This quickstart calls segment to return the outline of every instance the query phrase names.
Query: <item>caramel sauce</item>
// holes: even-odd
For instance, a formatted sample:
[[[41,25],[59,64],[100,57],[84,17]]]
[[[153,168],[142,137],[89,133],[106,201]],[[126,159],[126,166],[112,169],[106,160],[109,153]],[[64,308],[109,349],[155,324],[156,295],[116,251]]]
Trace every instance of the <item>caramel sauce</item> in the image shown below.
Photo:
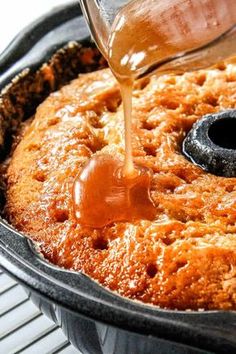
[[[133,83],[140,73],[147,71],[153,66],[178,53],[188,51],[203,45],[216,37],[230,26],[229,21],[233,23],[235,19],[229,17],[228,21],[222,21],[222,15],[217,14],[215,4],[222,0],[205,2],[201,0],[196,2],[170,0],[164,1],[136,0],[123,7],[118,13],[112,25],[107,46],[107,57],[109,65],[120,85],[123,103],[125,126],[125,158],[123,162],[113,156],[101,155],[94,156],[84,168],[75,181],[73,192],[75,215],[80,223],[95,228],[99,228],[116,221],[124,220],[129,221],[136,219],[155,219],[155,209],[150,196],[151,172],[134,164],[132,154],[132,93]],[[183,16],[188,6],[188,16]],[[205,17],[201,15],[205,12]]]
[[[135,174],[129,177],[123,175],[123,161],[109,155],[101,154],[91,158],[78,177],[75,184],[74,189],[75,215],[79,222],[90,227],[99,228],[103,227],[115,221],[132,221],[136,219],[154,219],[156,210],[150,198],[149,192],[152,175],[150,171],[144,168],[135,168]]]
[[[162,63],[174,56],[190,51],[203,46],[210,42],[235,25],[236,17],[235,9],[236,11],[235,0],[200,0],[196,1],[190,0],[167,0],[163,1],[151,0],[135,0],[130,2],[119,11],[112,25],[108,43],[108,62],[113,72],[119,81],[138,77],[141,73],[148,72],[157,68]]]

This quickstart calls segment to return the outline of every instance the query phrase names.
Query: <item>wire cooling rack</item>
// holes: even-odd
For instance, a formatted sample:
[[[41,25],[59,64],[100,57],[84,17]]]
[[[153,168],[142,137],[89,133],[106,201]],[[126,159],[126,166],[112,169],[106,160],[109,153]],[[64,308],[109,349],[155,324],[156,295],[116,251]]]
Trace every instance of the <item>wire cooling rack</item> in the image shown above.
[[[27,295],[24,290],[16,281],[12,279],[6,274],[0,270],[0,353],[3,354],[58,354],[81,354],[79,351],[72,347],[72,346],[62,332],[60,328],[40,312],[38,308],[29,300]]]

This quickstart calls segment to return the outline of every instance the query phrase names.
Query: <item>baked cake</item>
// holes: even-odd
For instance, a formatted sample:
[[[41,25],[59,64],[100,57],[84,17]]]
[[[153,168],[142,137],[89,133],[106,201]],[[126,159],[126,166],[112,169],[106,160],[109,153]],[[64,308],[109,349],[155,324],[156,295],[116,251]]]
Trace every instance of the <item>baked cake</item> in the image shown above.
[[[10,223],[37,243],[45,258],[51,262],[65,268],[83,272],[107,288],[129,298],[171,309],[236,309],[236,178],[218,177],[207,173],[186,159],[181,153],[182,141],[195,122],[205,114],[236,107],[236,65],[230,64],[213,69],[189,73],[179,76],[165,75],[161,77],[154,76],[136,84],[133,94],[133,147],[134,159],[137,164],[149,167],[153,172],[151,195],[157,210],[157,218],[153,221],[117,222],[100,229],[91,229],[78,224],[74,215],[71,195],[74,179],[91,156],[103,153],[124,156],[124,134],[123,113],[119,88],[109,69],[82,75],[59,91],[52,94],[39,106],[33,120],[24,129],[21,140],[14,150],[7,173],[7,199],[5,213]]]

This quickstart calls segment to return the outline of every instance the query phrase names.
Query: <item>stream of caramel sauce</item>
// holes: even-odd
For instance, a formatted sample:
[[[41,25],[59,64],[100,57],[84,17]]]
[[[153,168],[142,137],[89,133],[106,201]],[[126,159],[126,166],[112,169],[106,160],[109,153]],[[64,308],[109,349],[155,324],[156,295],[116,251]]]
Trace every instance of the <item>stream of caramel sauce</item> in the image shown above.
[[[156,210],[150,195],[151,178],[152,172],[134,164],[132,154],[132,92],[134,79],[141,73],[149,70],[152,65],[161,62],[174,55],[196,48],[205,44],[216,37],[230,26],[229,22],[234,20],[229,13],[228,21],[222,21],[226,14],[222,0],[194,1],[185,0],[181,1],[177,0],[156,1],[152,0],[136,0],[129,3],[119,11],[112,25],[107,47],[107,57],[109,65],[120,85],[124,111],[125,131],[125,157],[123,161],[115,157],[101,154],[93,156],[75,180],[73,194],[75,215],[80,224],[86,225],[95,228],[99,228],[116,221],[132,221],[136,219],[155,219]],[[221,2],[221,13],[215,9]]]

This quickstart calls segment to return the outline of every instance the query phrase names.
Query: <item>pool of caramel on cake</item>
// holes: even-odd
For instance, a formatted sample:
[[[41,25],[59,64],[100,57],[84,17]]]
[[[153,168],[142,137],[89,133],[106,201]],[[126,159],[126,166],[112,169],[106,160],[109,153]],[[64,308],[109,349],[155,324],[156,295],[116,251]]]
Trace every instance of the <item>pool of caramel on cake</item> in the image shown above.
[[[82,271],[106,287],[130,298],[168,308],[181,309],[236,309],[236,303],[236,199],[235,178],[217,177],[207,173],[184,158],[181,152],[182,141],[196,120],[205,114],[236,107],[236,65],[229,64],[215,69],[175,76],[152,77],[136,84],[133,93],[133,138],[132,143],[134,163],[154,171],[151,183],[151,197],[157,211],[155,220],[137,220],[132,223],[119,221],[99,229],[92,229],[78,224],[74,214],[71,195],[75,178],[92,156],[103,154],[110,154],[122,160],[124,156],[123,128],[123,113],[119,88],[110,71],[106,70],[83,75],[57,92],[50,95],[38,108],[33,122],[25,129],[23,137],[13,153],[7,173],[7,198],[5,214],[10,223],[39,244],[41,252],[52,263],[77,271]]]

